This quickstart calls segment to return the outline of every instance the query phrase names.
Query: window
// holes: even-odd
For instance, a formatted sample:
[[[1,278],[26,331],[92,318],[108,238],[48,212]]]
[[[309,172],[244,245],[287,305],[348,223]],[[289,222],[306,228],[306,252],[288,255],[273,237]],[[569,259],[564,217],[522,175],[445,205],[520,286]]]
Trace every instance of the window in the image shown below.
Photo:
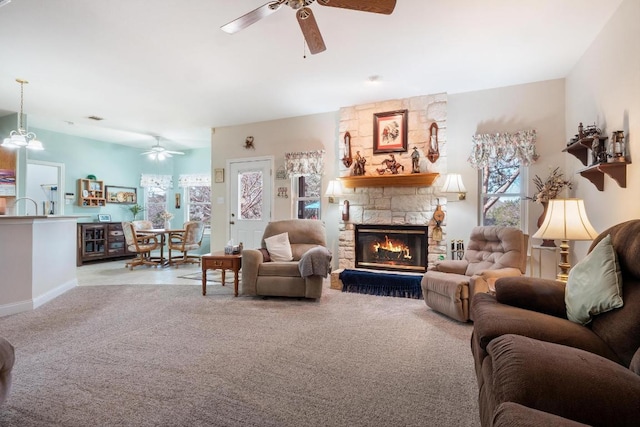
[[[205,224],[205,229],[209,229],[211,220],[211,189],[210,185],[194,185],[185,187],[184,191],[186,204],[185,209],[185,221],[203,221]]]
[[[508,160],[501,158],[495,159],[480,169],[481,194],[480,203],[481,224],[487,226],[491,225],[516,227],[522,229],[526,201],[523,186],[525,170],[518,158],[514,157]]]
[[[153,228],[164,228],[164,220],[158,215],[167,210],[167,191],[159,187],[145,187],[145,218],[153,223]]]
[[[302,219],[320,219],[321,174],[313,174],[311,175],[293,178],[293,187],[295,191],[294,194],[296,194],[295,203],[297,213],[295,218]]]

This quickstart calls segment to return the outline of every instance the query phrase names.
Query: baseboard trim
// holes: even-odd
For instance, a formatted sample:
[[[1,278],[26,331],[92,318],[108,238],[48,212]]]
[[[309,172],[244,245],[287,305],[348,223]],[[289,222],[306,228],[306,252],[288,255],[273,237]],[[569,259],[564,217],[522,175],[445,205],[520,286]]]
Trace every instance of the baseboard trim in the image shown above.
[[[21,301],[13,303],[8,304],[0,305],[0,317],[16,314],[21,312],[28,311],[32,310],[32,300],[24,300],[26,301]]]
[[[37,308],[79,285],[77,279],[73,279],[31,300],[25,300],[2,305],[0,305],[0,317],[6,316],[32,310]]]
[[[33,299],[33,308],[35,309],[61,295],[74,287],[78,286],[77,278],[75,278]]]

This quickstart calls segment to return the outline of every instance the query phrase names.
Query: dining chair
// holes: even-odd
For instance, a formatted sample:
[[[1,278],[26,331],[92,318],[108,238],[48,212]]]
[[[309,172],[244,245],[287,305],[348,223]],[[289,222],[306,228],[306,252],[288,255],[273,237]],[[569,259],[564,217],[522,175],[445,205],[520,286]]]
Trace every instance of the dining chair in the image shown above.
[[[153,229],[153,225],[152,221],[144,220],[136,220],[132,221],[132,223],[137,230],[146,230]]]
[[[200,255],[189,255],[187,252],[197,250],[201,245],[205,226],[203,221],[188,221],[184,223],[183,230],[185,231],[173,232],[169,234],[168,246],[169,250],[169,265],[177,265],[187,263],[197,263],[199,266],[201,261]],[[172,258],[172,250],[182,252],[182,257],[176,259]]]
[[[138,234],[136,226],[131,222],[123,222],[122,227],[128,250],[132,252],[136,253],[136,257],[124,265],[132,270],[134,266],[141,265],[158,266],[159,262],[151,260],[151,252],[160,246],[159,245],[156,235],[144,235]]]

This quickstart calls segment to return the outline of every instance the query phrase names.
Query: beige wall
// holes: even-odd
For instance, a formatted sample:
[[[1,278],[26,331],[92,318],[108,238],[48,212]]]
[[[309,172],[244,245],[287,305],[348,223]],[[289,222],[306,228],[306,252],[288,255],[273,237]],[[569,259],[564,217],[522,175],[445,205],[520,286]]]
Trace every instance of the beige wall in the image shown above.
[[[324,149],[326,158],[323,185],[323,192],[329,180],[337,177],[337,134],[338,112],[327,113],[233,126],[217,128],[212,132],[211,166],[213,170],[217,168],[227,168],[227,160],[268,156],[274,156],[275,170],[284,165],[284,154],[289,152]],[[212,226],[211,245],[212,251],[221,250],[229,239],[228,212],[228,176],[225,177],[225,184],[212,184]],[[327,203],[327,199],[323,197],[321,203],[321,215],[327,229],[327,241],[333,253],[337,255],[338,205]],[[292,198],[274,197],[273,221],[292,218]],[[291,191],[289,181],[274,180],[275,192],[279,187],[287,186],[289,195]],[[255,149],[244,149],[244,142],[247,136],[253,136]],[[222,205],[218,203],[220,197],[223,201]]]
[[[449,95],[448,112],[448,171],[452,173],[461,173],[468,192],[465,201],[448,203],[448,216],[447,220],[449,239],[460,239],[467,240],[472,228],[478,224],[478,197],[479,187],[477,171],[471,167],[467,161],[471,148],[472,136],[477,133],[490,133],[513,132],[520,130],[534,129],[538,132],[536,145],[539,159],[530,169],[525,181],[530,187],[526,192],[531,195],[535,189],[530,181],[535,174],[545,178],[549,167],[563,166],[565,154],[560,151],[564,148],[564,79],[480,91]],[[527,204],[528,215],[526,231],[531,235],[537,230],[536,221],[542,210],[541,206],[532,202]]]
[[[590,219],[595,229],[600,232],[612,225],[634,218],[640,218],[640,169],[638,165],[640,156],[640,0],[625,0],[566,79],[566,129],[565,140],[569,140],[576,133],[579,122],[589,125],[594,123],[610,138],[613,131],[623,130],[627,138],[627,149],[635,163],[627,166],[627,187],[623,189],[609,177],[605,177],[604,191],[600,192],[587,180],[579,176],[575,180],[578,184],[575,189],[575,197],[583,198]],[[590,242],[576,242],[574,260],[584,258]],[[584,167],[576,158],[566,155],[565,162],[567,171],[575,171]]]

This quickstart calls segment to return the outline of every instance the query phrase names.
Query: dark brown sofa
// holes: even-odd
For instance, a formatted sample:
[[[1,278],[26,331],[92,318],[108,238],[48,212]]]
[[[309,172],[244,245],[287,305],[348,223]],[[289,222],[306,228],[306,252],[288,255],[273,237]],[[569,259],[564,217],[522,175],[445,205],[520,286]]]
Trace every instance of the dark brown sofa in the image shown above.
[[[496,281],[496,295],[477,294],[470,303],[474,321],[474,330],[471,343],[479,389],[479,405],[482,425],[568,425],[621,426],[640,425],[640,220],[632,220],[612,227],[602,233],[592,244],[590,250],[606,236],[610,234],[622,274],[622,295],[625,306],[594,316],[591,322],[584,326],[567,319],[564,297],[565,284],[555,281],[523,277],[502,278]]]

